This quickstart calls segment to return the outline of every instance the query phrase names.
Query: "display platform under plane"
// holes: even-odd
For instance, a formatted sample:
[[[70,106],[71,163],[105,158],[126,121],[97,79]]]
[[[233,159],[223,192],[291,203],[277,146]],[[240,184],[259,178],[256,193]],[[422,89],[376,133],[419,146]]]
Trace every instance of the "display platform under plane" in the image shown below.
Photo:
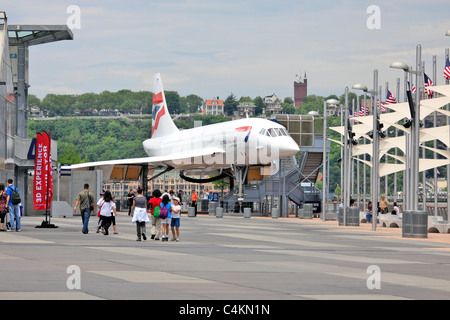
[[[144,180],[148,181],[147,174],[153,173],[155,169],[161,169],[178,171],[184,179],[183,171],[204,170],[210,171],[215,168],[219,173],[217,179],[230,175],[242,186],[245,174],[241,174],[250,166],[259,165],[269,165],[277,160],[291,156],[299,152],[299,148],[295,141],[291,138],[283,126],[273,121],[259,118],[246,118],[182,130],[178,129],[170,116],[166,101],[160,73],[155,73],[154,78],[153,93],[152,127],[151,138],[143,141],[143,148],[149,157],[91,162],[61,167],[65,169],[78,170],[103,170],[104,180],[132,180],[130,172],[143,172],[142,168],[146,168]]]

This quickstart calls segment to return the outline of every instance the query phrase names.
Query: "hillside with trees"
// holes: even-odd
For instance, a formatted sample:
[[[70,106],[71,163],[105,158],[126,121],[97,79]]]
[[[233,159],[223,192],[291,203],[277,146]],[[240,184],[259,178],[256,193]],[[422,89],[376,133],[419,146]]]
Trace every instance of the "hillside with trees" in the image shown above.
[[[105,91],[99,94],[89,93],[78,95],[63,95],[49,94],[42,100],[30,94],[29,101],[30,107],[37,107],[47,110],[49,116],[55,117],[50,119],[29,119],[29,138],[35,137],[37,132],[45,131],[52,132],[52,138],[58,141],[58,159],[60,163],[74,164],[85,162],[140,157],[146,156],[141,143],[150,137],[151,129],[151,113],[153,94],[147,91],[135,92],[128,90],[121,90],[117,92]],[[232,120],[230,117],[201,115],[197,112],[203,102],[202,98],[195,95],[189,95],[183,98],[176,91],[165,91],[166,99],[171,114],[190,114],[190,116],[176,117],[175,123],[181,130],[194,127],[194,121],[202,121],[203,125]],[[333,98],[344,101],[344,95],[324,97],[310,94],[304,101],[301,108],[294,108],[292,98],[284,98],[283,109],[285,113],[306,114],[311,111],[323,112],[323,103],[326,99]],[[242,97],[238,100],[232,93],[225,100],[225,114],[232,114],[239,102],[253,102],[258,109],[257,113],[261,114],[264,106],[262,97]],[[335,187],[339,183],[340,167],[338,160],[340,156],[339,146],[331,143],[330,172],[330,184]],[[123,114],[139,113],[148,115],[132,118],[124,117],[90,117],[74,116],[84,114],[93,109],[116,109]],[[341,118],[335,117],[328,117],[328,126],[338,126]],[[335,139],[339,139],[339,134],[330,131],[331,136]],[[357,97],[353,94],[352,99]]]

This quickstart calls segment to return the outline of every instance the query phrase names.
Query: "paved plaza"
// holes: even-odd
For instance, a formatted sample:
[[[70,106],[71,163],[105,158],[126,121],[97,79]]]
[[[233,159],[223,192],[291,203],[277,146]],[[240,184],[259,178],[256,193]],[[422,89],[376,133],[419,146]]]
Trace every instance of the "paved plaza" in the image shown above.
[[[42,222],[43,217],[22,217],[22,232],[0,232],[0,259],[3,272],[0,281],[0,299],[135,299],[206,300],[271,300],[314,299],[450,299],[450,234],[430,234],[427,239],[402,238],[401,229],[378,227],[374,233],[369,224],[353,227],[338,226],[336,221],[323,222],[319,219],[302,220],[294,217],[277,219],[257,217],[248,218],[227,216],[219,218],[202,215],[192,218],[181,216],[181,242],[136,241],[135,227],[126,213],[119,213],[117,220],[118,234],[103,235],[95,233],[96,217],[91,218],[89,235],[81,234],[81,217],[51,219],[58,229],[40,229],[34,227]]]

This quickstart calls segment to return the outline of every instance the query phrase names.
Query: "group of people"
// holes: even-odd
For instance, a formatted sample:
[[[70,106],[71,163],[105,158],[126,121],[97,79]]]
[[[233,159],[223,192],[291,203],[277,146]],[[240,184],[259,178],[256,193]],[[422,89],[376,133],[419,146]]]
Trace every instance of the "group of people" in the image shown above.
[[[384,214],[388,213],[390,203],[386,200],[385,196],[381,196],[381,200],[377,204],[377,217],[379,213]],[[367,223],[371,223],[372,222],[373,210],[373,205],[371,201],[368,202],[368,207],[366,213],[366,219]],[[393,209],[390,213],[394,215],[399,215],[400,213],[400,209],[396,201],[393,204]]]
[[[147,240],[146,229],[146,224],[151,223],[151,239],[164,241],[169,241],[169,225],[172,232],[172,241],[180,241],[181,198],[174,195],[173,191],[163,193],[157,189],[153,191],[150,201],[143,194],[143,189],[139,188],[136,195],[131,189],[128,195],[129,210],[129,214],[132,218],[131,222],[136,225],[137,241]],[[79,193],[76,199],[74,210],[76,212],[78,205],[80,208],[83,226],[82,233],[87,235],[90,216],[96,205],[98,209],[99,222],[97,232],[101,231],[104,235],[108,235],[111,224],[115,227],[116,206],[111,192],[107,190],[102,193],[100,200],[96,203],[93,195],[89,190],[89,185],[85,183],[83,191]]]
[[[117,215],[116,206],[113,196],[109,190],[103,191],[100,195],[101,197],[96,204],[95,199],[93,194],[89,190],[89,184],[85,183],[84,186],[84,190],[78,194],[75,204],[74,209],[75,213],[79,204],[81,214],[83,227],[82,228],[82,233],[86,235],[89,231],[88,227],[91,214],[91,212],[94,212],[96,206],[98,208],[97,215],[99,219],[97,227],[97,233],[101,231],[104,235],[108,235],[111,224],[113,224],[114,228],[115,229],[115,216]],[[114,229],[114,233],[118,232]]]
[[[4,183],[0,183],[0,231],[12,231],[21,232],[21,216],[20,212],[21,202],[19,191],[14,185],[12,179],[7,179],[8,186],[6,187]],[[5,224],[5,219],[8,212],[10,218],[9,222],[9,226]]]

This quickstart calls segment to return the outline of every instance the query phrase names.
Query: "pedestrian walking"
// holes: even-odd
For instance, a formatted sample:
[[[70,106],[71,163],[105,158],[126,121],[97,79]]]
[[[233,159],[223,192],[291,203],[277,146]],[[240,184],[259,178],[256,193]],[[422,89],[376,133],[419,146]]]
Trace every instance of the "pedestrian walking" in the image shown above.
[[[177,241],[178,243],[180,236],[180,229],[181,209],[180,200],[178,197],[174,197],[173,200],[173,204],[171,207],[172,212],[171,213],[171,226],[172,234],[173,236],[172,241]]]
[[[169,195],[164,195],[162,199],[162,201],[160,205],[161,209],[160,210],[160,217],[162,228],[162,241],[168,241],[169,227],[171,220],[171,208],[172,204],[171,204]],[[163,217],[163,213],[167,210],[167,215]]]
[[[133,224],[136,224],[137,240],[135,241],[141,241],[141,236],[143,240],[147,240],[146,233],[146,223],[150,222],[147,212],[147,204],[146,197],[143,196],[143,189],[138,189],[138,193],[136,197],[134,197],[131,211],[133,216],[132,221]]]
[[[0,183],[0,232],[2,231],[6,231],[4,228],[5,222],[5,218],[8,211],[8,207],[7,203],[8,203],[7,199],[7,195],[5,191],[5,185],[2,183]]]
[[[7,196],[7,203],[10,217],[10,221],[11,231],[15,231],[20,232],[21,230],[20,206],[21,201],[19,192],[17,188],[13,184],[13,180],[8,178],[8,187],[6,192]]]
[[[195,209],[194,208],[195,215],[196,217],[197,213],[197,207],[198,195],[195,190],[192,191],[191,202],[191,207],[192,205]]]
[[[131,216],[132,214],[132,210],[131,210],[133,202],[133,200],[136,195],[131,187],[130,190],[128,194],[127,195],[127,203],[129,211],[128,210],[128,215]]]
[[[116,210],[116,206],[113,200],[112,199],[112,195],[110,191],[106,190],[104,194],[103,198],[98,201],[97,205],[100,209],[100,214],[102,218],[102,232],[105,236],[109,234],[108,230],[111,224],[112,218],[112,214],[116,215],[117,214]]]
[[[79,193],[76,199],[75,205],[74,208],[74,213],[76,213],[78,205],[80,206],[80,210],[81,214],[83,228],[82,226],[82,232],[83,234],[87,234],[89,230],[88,229],[89,221],[91,213],[91,211],[93,211],[95,207],[95,203],[93,194],[89,191],[89,184],[85,183],[84,186],[84,190]]]
[[[154,211],[156,207],[159,207],[162,200],[161,196],[162,194],[160,190],[159,189],[155,189],[152,193],[152,198],[148,201],[151,206],[151,239],[158,240],[160,240],[161,234],[161,220],[157,217],[154,216]]]

